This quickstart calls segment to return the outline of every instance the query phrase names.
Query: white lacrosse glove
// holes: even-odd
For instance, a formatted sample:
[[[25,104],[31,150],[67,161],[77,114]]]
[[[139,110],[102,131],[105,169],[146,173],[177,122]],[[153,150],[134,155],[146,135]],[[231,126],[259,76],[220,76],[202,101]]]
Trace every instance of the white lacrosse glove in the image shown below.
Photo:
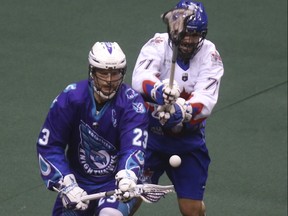
[[[63,206],[68,209],[79,210],[85,210],[88,208],[89,200],[83,202],[81,201],[81,197],[87,195],[87,192],[80,188],[77,183],[74,174],[70,174],[65,176],[63,180],[59,182],[59,186],[58,188],[60,195],[62,199]]]
[[[157,109],[160,123],[164,126],[168,128],[173,128],[173,127],[181,125],[183,123],[188,122],[191,120],[192,116],[192,112],[193,110],[191,104],[187,102],[182,98],[178,98],[174,104],[170,105],[159,106]]]
[[[125,192],[132,189],[136,186],[138,178],[137,177],[133,171],[125,169],[119,171],[118,172],[115,176],[116,182],[116,184],[121,191]]]
[[[118,188],[116,195],[117,195],[116,197],[120,200],[125,202],[133,198],[133,192],[132,192],[137,183],[138,178],[137,177],[133,171],[125,169],[119,171],[118,172],[115,176],[116,184]]]
[[[169,86],[169,79],[164,79],[166,80],[156,82],[154,85],[153,89],[151,91],[151,95],[152,99],[160,105],[166,105],[174,103],[180,95],[180,89],[176,81],[173,82],[173,86],[171,89]]]
[[[135,192],[133,191],[128,191],[124,192],[119,189],[115,189],[115,193],[116,199],[120,201],[125,203],[126,202],[130,201],[131,199],[135,197]]]

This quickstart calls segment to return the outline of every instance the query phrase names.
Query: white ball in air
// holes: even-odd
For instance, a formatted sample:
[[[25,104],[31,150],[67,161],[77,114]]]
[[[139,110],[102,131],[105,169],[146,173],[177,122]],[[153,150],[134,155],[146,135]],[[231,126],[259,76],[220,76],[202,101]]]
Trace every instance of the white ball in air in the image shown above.
[[[175,168],[180,166],[181,164],[181,158],[177,155],[172,155],[169,160],[170,165],[173,167],[175,167]]]

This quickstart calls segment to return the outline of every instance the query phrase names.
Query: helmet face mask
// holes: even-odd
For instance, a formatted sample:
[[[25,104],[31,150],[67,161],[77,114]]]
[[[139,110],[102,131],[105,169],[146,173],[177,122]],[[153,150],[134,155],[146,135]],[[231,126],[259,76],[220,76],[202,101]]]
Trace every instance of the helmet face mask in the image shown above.
[[[125,55],[118,44],[115,42],[96,42],[89,53],[88,59],[89,61],[89,74],[91,83],[93,87],[95,93],[104,101],[108,100],[114,97],[119,88],[123,81],[125,76],[127,66],[126,65],[126,59]]]
[[[196,33],[186,33],[182,40],[180,42],[178,48],[178,56],[186,63],[198,52],[201,47],[203,40],[203,39],[200,34]]]
[[[203,44],[203,40],[204,40],[207,34],[208,30],[208,18],[204,8],[203,4],[199,2],[195,2],[190,0],[181,0],[176,6],[177,9],[181,8],[184,9],[190,10],[194,10],[194,13],[184,22],[185,33],[182,40],[181,41],[178,50],[178,54],[181,59],[185,62],[187,62],[195,56],[196,54],[201,48]],[[186,41],[189,40],[188,37],[192,37],[190,41],[192,41],[188,46]],[[197,36],[198,34],[198,38],[197,40]],[[188,47],[190,47],[190,49],[187,48]]]
[[[124,79],[124,74],[122,69],[103,69],[92,67],[94,68],[91,68],[90,76],[91,80],[94,90],[94,92],[100,96],[104,101],[113,98]]]

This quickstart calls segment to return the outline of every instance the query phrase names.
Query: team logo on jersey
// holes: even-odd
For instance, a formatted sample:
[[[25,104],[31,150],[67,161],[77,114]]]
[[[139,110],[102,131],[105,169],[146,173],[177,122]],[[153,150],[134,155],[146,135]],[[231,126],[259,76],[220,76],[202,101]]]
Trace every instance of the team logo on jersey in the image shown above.
[[[117,127],[117,122],[116,113],[115,109],[112,109],[111,113],[112,111],[112,118],[111,116],[112,120],[111,118],[112,122],[114,128]]]
[[[143,103],[133,103],[132,105],[134,110],[138,113],[145,113],[146,111],[146,109]]]
[[[183,73],[182,76],[182,81],[186,82],[188,79],[188,73]]]
[[[127,89],[125,93],[126,93],[127,98],[131,100],[132,99],[134,98],[139,94],[137,93],[131,88],[130,88],[128,89]]]
[[[164,38],[162,37],[156,37],[156,38],[151,40],[151,44],[152,43],[158,44],[163,42],[164,40]]]
[[[217,65],[222,65],[223,63],[222,64],[222,59],[220,55],[217,51],[215,51],[211,53],[211,59],[212,63],[216,64]]]
[[[93,176],[98,177],[109,175],[115,171],[117,166],[117,159],[116,150],[114,146],[108,141],[99,135],[94,131],[86,124],[82,121],[79,127],[81,136],[81,140],[79,150],[79,161],[83,168],[86,173]]]

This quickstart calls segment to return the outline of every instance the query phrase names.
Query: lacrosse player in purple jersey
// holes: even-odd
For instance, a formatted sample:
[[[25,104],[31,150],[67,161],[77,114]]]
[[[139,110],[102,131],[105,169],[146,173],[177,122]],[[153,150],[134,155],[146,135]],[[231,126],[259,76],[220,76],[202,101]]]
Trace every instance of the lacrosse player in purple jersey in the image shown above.
[[[146,98],[150,119],[148,145],[145,156],[145,172],[152,183],[157,184],[161,175],[165,172],[175,186],[180,212],[186,216],[205,216],[205,206],[203,200],[205,187],[208,175],[208,169],[210,161],[205,139],[205,132],[206,118],[210,116],[218,98],[220,80],[224,72],[222,60],[214,44],[206,39],[208,20],[202,3],[189,0],[181,0],[175,8],[162,15],[163,20],[168,26],[168,33],[157,33],[142,47],[133,72],[132,81],[132,86]],[[182,161],[180,167],[174,168],[169,165],[169,157],[175,154],[179,155]],[[174,53],[176,54],[175,63],[172,71]],[[175,72],[172,82],[169,74]]]
[[[54,216],[76,215],[123,216],[131,215],[135,199],[120,189],[123,182],[131,188],[135,185],[143,171],[144,157],[147,140],[148,117],[142,96],[123,82],[126,70],[126,59],[124,53],[116,42],[96,42],[89,53],[89,79],[68,85],[56,98],[53,102],[38,138],[37,150],[41,175],[48,189],[58,191],[59,193],[56,200],[53,211]],[[90,201],[81,201],[81,196],[115,189],[119,192],[117,196]]]

